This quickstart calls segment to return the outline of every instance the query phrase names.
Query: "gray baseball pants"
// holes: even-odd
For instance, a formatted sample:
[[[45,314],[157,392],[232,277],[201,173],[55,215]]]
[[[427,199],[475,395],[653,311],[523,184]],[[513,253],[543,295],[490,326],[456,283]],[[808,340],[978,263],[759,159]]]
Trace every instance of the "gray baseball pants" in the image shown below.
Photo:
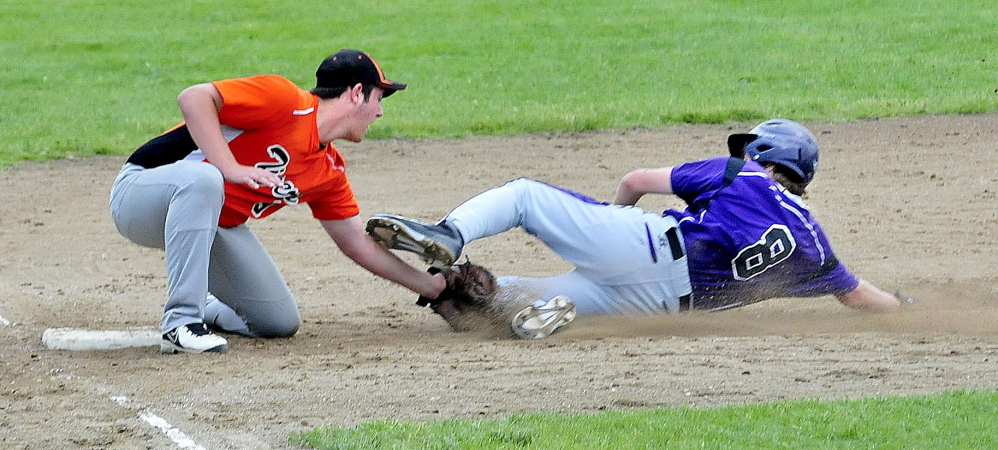
[[[111,191],[110,202],[111,215],[119,232],[134,243],[147,247],[165,249],[168,294],[162,319],[163,333],[184,325],[201,321],[217,329],[253,337],[285,337],[294,335],[300,324],[300,317],[295,299],[271,257],[255,234],[245,224],[230,228],[219,228],[218,222],[224,198],[224,180],[217,167],[204,162],[181,161],[150,169],[126,162],[116,178]],[[210,291],[219,300],[210,302],[206,300]]]
[[[558,255],[576,267],[563,275],[545,278],[499,277],[499,285],[514,285],[526,287],[548,297],[564,294],[573,300],[580,315],[657,314],[680,311],[680,297],[691,293],[687,262],[676,218],[643,211],[637,207],[605,204],[573,192],[530,179],[521,178],[477,195],[452,210],[444,219],[461,233],[466,243],[519,227],[538,238]]]

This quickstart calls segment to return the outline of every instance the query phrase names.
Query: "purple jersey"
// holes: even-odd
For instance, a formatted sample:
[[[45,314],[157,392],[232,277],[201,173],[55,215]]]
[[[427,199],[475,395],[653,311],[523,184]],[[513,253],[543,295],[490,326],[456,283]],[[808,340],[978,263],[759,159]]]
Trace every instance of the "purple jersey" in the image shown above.
[[[689,269],[693,292],[692,308],[713,309],[734,307],[774,297],[811,297],[831,294],[840,295],[857,288],[858,281],[834,256],[826,236],[801,200],[783,189],[755,162],[747,161],[726,188],[724,180],[730,157],[721,157],[680,165],[674,168],[671,179],[673,191],[690,206],[684,211],[669,210],[664,212],[680,221],[680,226],[687,249]]]

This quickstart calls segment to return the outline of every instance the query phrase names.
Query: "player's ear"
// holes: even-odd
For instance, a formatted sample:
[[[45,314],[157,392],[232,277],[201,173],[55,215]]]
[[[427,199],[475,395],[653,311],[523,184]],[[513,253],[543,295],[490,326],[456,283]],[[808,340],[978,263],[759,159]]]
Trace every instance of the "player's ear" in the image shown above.
[[[352,103],[359,105],[365,102],[365,97],[363,91],[363,85],[359,83],[349,89],[349,97]]]

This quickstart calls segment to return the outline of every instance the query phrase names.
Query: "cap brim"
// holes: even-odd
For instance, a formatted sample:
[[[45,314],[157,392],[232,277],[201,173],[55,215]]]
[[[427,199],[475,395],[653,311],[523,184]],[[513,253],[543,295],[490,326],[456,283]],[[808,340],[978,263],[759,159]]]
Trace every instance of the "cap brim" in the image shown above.
[[[404,83],[400,83],[388,80],[377,84],[384,90],[383,98],[387,97],[395,93],[396,91],[405,90],[408,85]]]
[[[728,136],[727,143],[731,157],[743,158],[745,146],[758,138],[759,135],[747,133],[739,133],[737,134],[732,134]]]

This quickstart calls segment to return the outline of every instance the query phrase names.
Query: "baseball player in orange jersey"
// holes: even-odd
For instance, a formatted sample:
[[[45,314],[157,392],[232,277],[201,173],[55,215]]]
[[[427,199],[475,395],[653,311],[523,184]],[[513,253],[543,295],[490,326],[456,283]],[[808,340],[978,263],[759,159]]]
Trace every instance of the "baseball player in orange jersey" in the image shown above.
[[[345,49],[323,60],[316,73],[316,87],[309,92],[274,74],[197,84],[184,90],[177,98],[184,122],[138,148],[125,163],[113,184],[110,199],[111,213],[119,233],[139,245],[165,249],[169,293],[162,318],[162,352],[215,352],[227,349],[227,341],[210,330],[215,329],[255,337],[287,337],[295,334],[301,322],[296,301],[266,249],[247,225],[248,218],[261,219],[288,205],[306,204],[344,254],[373,273],[429,297],[436,297],[446,286],[443,277],[415,269],[374,242],[365,232],[357,203],[346,176],[344,158],[331,143],[338,139],[360,143],[372,122],[383,115],[381,100],[407,85],[386,79],[378,64],[365,52]]]

